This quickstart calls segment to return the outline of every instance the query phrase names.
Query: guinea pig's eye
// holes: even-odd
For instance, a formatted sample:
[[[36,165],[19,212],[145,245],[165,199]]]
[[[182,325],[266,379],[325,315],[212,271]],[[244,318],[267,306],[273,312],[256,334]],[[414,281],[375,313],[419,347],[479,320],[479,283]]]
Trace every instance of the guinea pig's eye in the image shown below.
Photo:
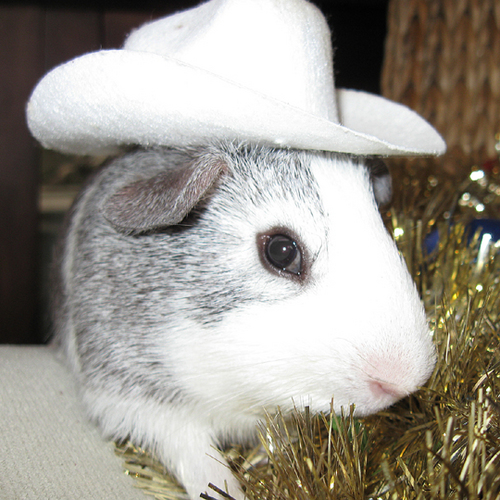
[[[279,234],[268,237],[264,248],[265,256],[270,264],[278,270],[299,276],[302,271],[302,256],[299,248],[296,242],[291,238],[285,235]]]

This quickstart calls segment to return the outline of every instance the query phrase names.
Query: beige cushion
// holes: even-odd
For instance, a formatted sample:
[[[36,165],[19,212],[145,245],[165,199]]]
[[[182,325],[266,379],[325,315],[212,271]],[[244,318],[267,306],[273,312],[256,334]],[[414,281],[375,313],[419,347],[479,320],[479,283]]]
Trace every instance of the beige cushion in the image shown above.
[[[122,459],[114,454],[114,445],[103,440],[95,427],[87,421],[77,397],[72,377],[66,367],[59,361],[51,347],[45,346],[0,346],[0,500],[33,500],[37,499],[58,500],[143,500],[150,498],[134,487],[134,480],[123,473]]]

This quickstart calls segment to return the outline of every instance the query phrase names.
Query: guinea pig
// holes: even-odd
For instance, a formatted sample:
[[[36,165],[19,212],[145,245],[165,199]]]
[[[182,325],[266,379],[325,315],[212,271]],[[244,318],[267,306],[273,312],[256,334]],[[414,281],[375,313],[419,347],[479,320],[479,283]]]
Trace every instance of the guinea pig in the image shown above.
[[[115,440],[127,438],[153,451],[195,500],[212,482],[238,499],[245,497],[218,450],[225,442],[248,442],[255,438],[257,422],[279,407],[283,413],[307,406],[314,412],[328,412],[333,398],[335,412],[353,403],[359,417],[384,409],[425,383],[435,364],[435,353],[426,317],[415,286],[395,244],[384,225],[378,207],[390,197],[389,173],[378,159],[341,154],[280,149],[230,142],[183,149],[162,148],[128,152],[100,170],[83,190],[71,211],[56,261],[56,292],[54,314],[56,339],[70,361],[90,418],[98,423],[104,435]]]

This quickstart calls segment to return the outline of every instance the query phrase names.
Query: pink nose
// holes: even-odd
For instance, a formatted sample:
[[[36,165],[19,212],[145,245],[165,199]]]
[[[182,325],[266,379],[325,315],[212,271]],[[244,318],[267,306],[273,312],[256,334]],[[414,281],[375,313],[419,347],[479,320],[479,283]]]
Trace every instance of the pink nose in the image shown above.
[[[378,397],[390,395],[396,399],[400,399],[404,397],[408,393],[395,385],[384,382],[374,380],[369,382],[370,388],[374,395]]]

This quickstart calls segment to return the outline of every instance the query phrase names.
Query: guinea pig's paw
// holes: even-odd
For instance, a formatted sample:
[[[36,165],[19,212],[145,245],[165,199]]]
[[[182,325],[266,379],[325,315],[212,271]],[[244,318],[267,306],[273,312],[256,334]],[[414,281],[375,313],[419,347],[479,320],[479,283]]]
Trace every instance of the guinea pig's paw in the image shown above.
[[[188,438],[177,442],[171,440],[171,447],[165,446],[162,453],[166,463],[171,463],[169,467],[186,490],[191,500],[198,500],[201,494],[205,494],[207,498],[213,498],[219,500],[228,500],[225,496],[209,487],[210,483],[236,500],[244,500],[245,497],[238,481],[224,458],[211,439],[193,429],[183,435]]]
[[[229,469],[227,465],[217,462],[214,457],[215,465],[202,471],[193,471],[198,476],[191,481],[185,480],[184,485],[190,498],[194,500],[200,498],[201,493],[205,495],[201,498],[207,498],[219,500],[229,500],[225,493],[235,500],[244,500],[245,496],[238,482]],[[220,494],[217,490],[221,490]],[[215,488],[211,487],[212,484]]]
[[[222,485],[217,486],[213,482],[209,483],[208,487],[204,493],[201,497],[206,499],[223,500],[245,500],[246,498],[237,481],[232,477],[224,478],[217,482],[217,484],[222,481]]]

